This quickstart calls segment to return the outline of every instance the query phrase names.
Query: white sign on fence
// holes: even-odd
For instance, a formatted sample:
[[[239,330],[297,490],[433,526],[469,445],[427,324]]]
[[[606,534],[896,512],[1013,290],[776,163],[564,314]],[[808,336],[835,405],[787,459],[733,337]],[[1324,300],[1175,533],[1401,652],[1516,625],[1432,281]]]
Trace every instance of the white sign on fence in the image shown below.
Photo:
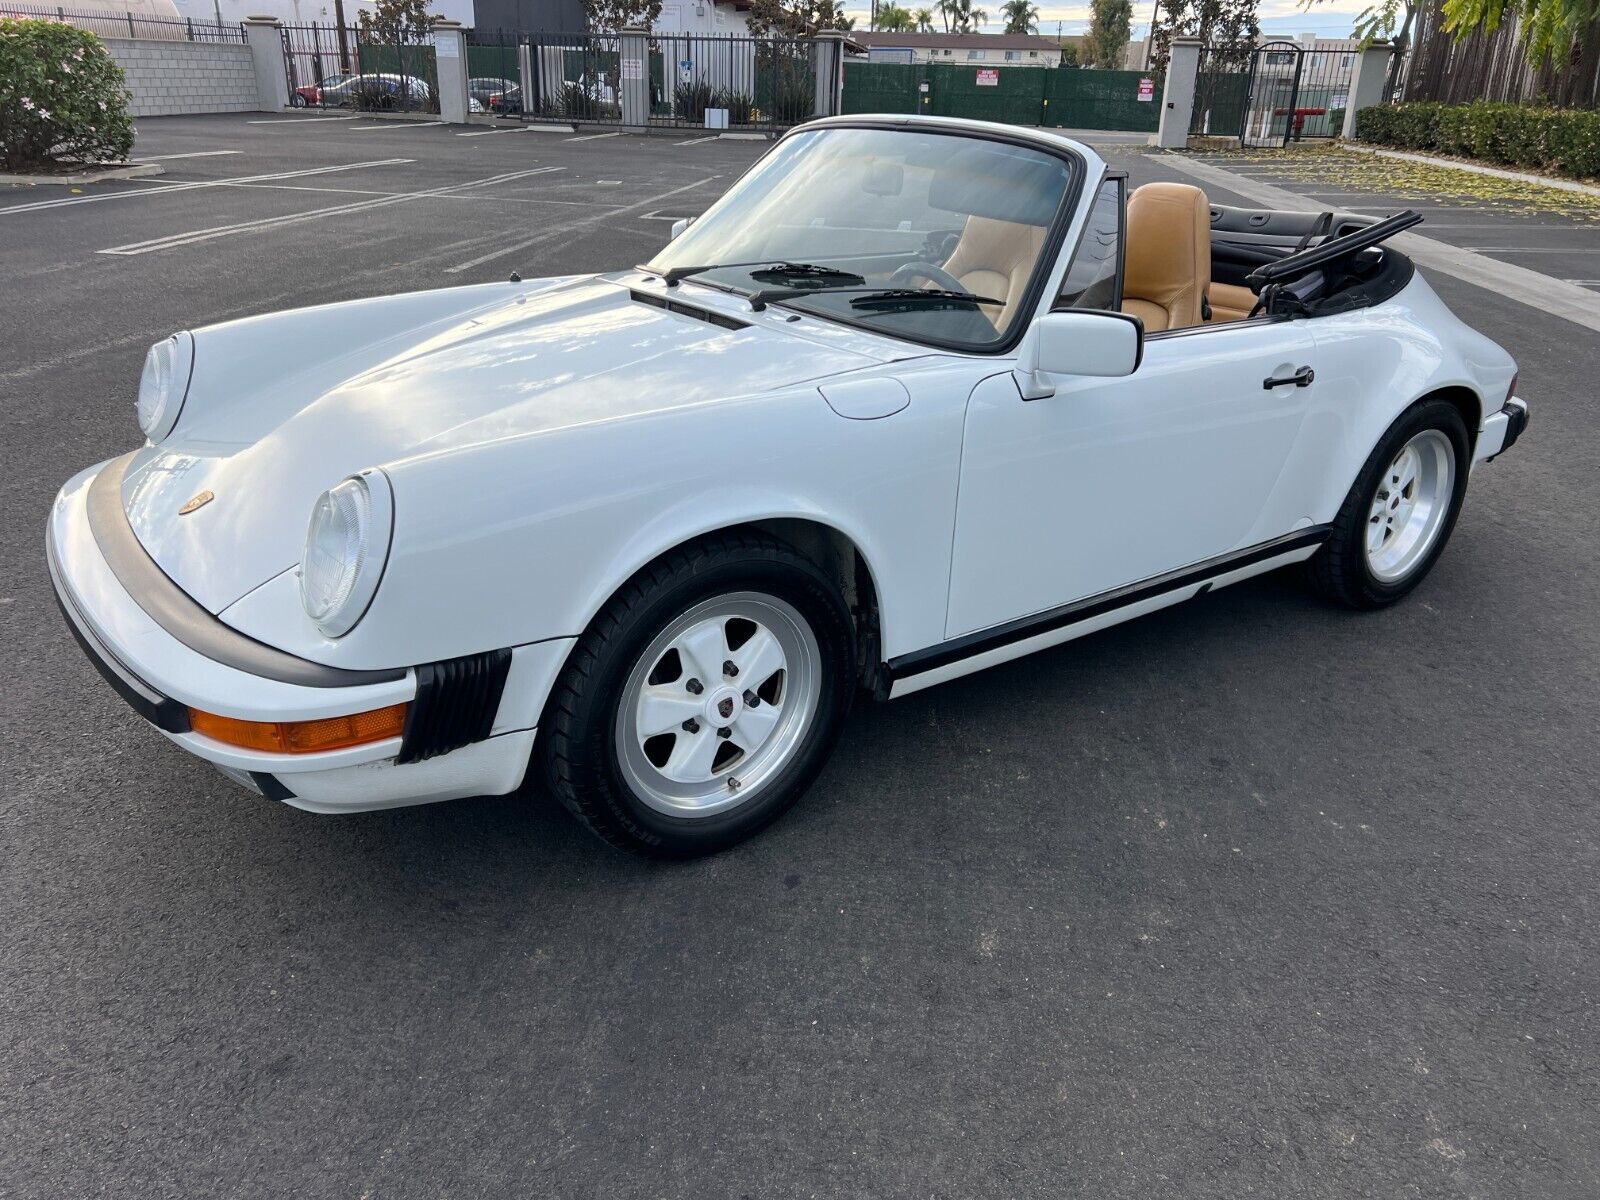
[[[621,79],[626,80],[637,80],[644,78],[642,59],[623,57],[621,61]]]
[[[999,86],[999,69],[978,69],[976,73],[976,86]]]

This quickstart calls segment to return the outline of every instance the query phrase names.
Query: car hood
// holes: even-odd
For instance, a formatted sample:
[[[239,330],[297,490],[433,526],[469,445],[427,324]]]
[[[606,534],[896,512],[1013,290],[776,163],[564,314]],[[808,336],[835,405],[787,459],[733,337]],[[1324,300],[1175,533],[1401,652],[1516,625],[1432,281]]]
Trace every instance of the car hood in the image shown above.
[[[759,393],[855,369],[878,361],[859,349],[830,345],[760,324],[733,328],[642,300],[616,281],[591,278],[505,299],[504,284],[485,302],[483,289],[455,289],[454,310],[442,316],[421,299],[393,315],[412,324],[374,336],[362,302],[293,314],[290,330],[265,319],[243,340],[226,325],[196,332],[196,372],[177,432],[161,446],[147,446],[132,463],[123,483],[124,511],[147,553],[192,597],[214,614],[299,561],[312,505],[320,493],[354,472],[410,458],[592,423],[609,422]],[[396,529],[405,527],[404,498],[397,498]],[[213,497],[184,514],[179,511],[207,491]],[[307,331],[303,319],[321,312],[327,318]],[[237,370],[218,370],[220,356]]]

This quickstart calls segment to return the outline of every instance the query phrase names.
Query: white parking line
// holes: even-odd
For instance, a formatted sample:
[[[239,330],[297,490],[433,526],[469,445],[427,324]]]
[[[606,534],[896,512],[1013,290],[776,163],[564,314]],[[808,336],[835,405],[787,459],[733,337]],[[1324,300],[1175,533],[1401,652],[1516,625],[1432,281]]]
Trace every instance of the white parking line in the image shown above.
[[[214,150],[149,156],[137,159],[129,160],[134,163],[145,163],[161,161],[242,154],[241,150]]]
[[[246,183],[271,181],[327,174],[336,172],[384,166],[409,164],[417,161],[409,158],[391,158],[278,173],[229,178],[220,180],[174,183],[160,187],[149,187],[138,190],[68,197],[0,208],[0,216],[80,204],[157,195],[169,195],[184,191]]]
[[[477,137],[500,134],[524,132],[521,127],[515,128],[492,128],[466,132],[458,132],[455,136],[464,137]]]
[[[335,121],[352,121],[358,118],[353,115],[341,116],[290,117],[250,120],[245,124],[254,125],[264,125],[288,123],[301,123]]]
[[[712,135],[708,137],[700,137],[674,143],[675,146],[689,146],[701,144],[705,142],[720,140],[718,135]]]
[[[511,253],[516,253],[553,238],[568,236],[576,230],[644,208],[676,195],[699,188],[718,179],[721,175],[714,175],[646,199],[620,209],[610,210],[554,227],[522,241],[501,246],[475,258],[445,269],[445,273],[461,273]]]
[[[579,142],[591,140],[596,140],[621,136],[621,131],[614,131],[603,133],[579,136],[563,139],[567,142]]]
[[[416,129],[444,125],[444,120],[424,122],[403,122],[383,123],[371,125],[352,125],[350,131],[390,131],[400,129]]]
[[[423,191],[386,196],[297,213],[265,218],[190,231],[99,250],[96,253],[118,256],[135,256],[194,244],[236,234],[319,220],[404,203],[413,200],[440,196],[516,180],[534,175],[563,171],[564,167],[541,167],[528,170],[508,173]]]

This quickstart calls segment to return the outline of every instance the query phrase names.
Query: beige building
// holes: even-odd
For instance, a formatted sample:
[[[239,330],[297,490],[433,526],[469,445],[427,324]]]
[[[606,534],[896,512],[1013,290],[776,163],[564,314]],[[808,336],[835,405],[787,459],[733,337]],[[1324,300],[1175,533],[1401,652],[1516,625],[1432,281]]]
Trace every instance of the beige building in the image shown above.
[[[1037,35],[918,33],[879,32],[852,32],[851,39],[864,47],[869,61],[896,63],[937,63],[986,66],[1056,67],[1060,64],[1061,50],[1056,39]]]

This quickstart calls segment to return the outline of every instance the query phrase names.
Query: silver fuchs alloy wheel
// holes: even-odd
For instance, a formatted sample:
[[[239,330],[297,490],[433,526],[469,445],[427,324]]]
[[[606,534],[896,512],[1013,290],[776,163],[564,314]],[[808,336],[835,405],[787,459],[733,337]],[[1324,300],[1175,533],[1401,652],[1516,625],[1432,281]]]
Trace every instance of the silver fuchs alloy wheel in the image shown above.
[[[1457,468],[1455,447],[1448,436],[1436,429],[1424,429],[1407,441],[1378,479],[1367,516],[1365,548],[1368,569],[1374,578],[1388,585],[1402,580],[1427,559],[1450,515]]]
[[[616,757],[624,781],[642,803],[663,814],[681,818],[705,818],[751,800],[794,760],[813,721],[821,689],[822,657],[815,635],[801,614],[783,599],[757,592],[737,592],[706,599],[665,625],[631,667],[618,704],[614,732]]]

